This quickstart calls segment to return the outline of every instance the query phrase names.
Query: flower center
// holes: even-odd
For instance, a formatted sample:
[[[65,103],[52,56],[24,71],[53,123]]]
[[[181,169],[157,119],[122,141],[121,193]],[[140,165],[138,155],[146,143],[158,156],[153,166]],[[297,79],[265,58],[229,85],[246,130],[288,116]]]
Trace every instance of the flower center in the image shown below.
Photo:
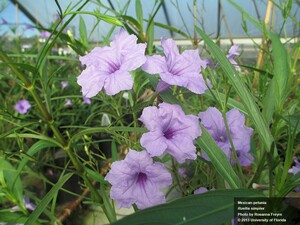
[[[137,183],[142,184],[140,185],[144,185],[144,184],[147,180],[147,175],[144,173],[140,172],[138,175],[137,179]]]
[[[175,133],[175,131],[171,129],[166,129],[168,130],[164,131],[164,137],[168,139],[171,139]]]

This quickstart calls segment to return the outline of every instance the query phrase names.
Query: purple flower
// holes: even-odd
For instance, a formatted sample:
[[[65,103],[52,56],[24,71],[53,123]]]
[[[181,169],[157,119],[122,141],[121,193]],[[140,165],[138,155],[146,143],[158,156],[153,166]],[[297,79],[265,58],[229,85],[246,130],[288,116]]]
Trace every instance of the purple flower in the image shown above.
[[[80,75],[77,80],[77,82],[82,88],[82,92],[85,97],[92,97],[98,94],[103,88],[107,95],[114,95],[124,90],[131,90],[133,86],[133,81],[130,72],[136,69],[146,62],[146,58],[144,55],[146,44],[137,44],[137,37],[133,35],[129,35],[123,28],[115,37],[113,41],[111,42],[110,47],[96,47],[88,54],[80,58],[81,63],[86,65],[87,67]]]
[[[71,106],[72,104],[71,100],[67,98],[64,105],[67,106]]]
[[[114,162],[111,167],[111,169],[104,179],[113,185],[112,186],[110,193],[111,198],[117,201],[119,208],[123,207],[128,208],[135,203],[139,209],[142,209],[164,203],[165,199],[164,195],[161,191],[162,188],[165,188],[172,184],[172,178],[170,174],[163,164],[153,161],[149,154],[145,151],[138,152],[130,149],[124,160]]]
[[[62,81],[61,84],[62,89],[63,89],[69,86],[69,83],[66,81]]]
[[[294,161],[295,165],[290,169],[289,170],[288,172],[294,174],[294,175],[300,172],[300,163],[295,157]]]
[[[235,68],[239,68],[238,64],[234,59],[234,57],[240,55],[240,53],[238,51],[239,46],[237,45],[233,45],[229,50],[228,55],[227,53],[227,57],[231,64],[235,66]]]
[[[51,33],[47,31],[42,31],[40,35],[42,38],[46,38],[45,39],[50,37]]]
[[[245,121],[245,116],[236,109],[234,108],[226,113],[226,117],[229,129],[233,144],[235,148],[239,161],[242,166],[249,166],[253,160],[253,156],[249,153],[250,147],[250,141],[253,129],[248,127],[244,125]],[[235,163],[231,156],[231,146],[228,135],[227,137],[225,124],[222,115],[220,111],[214,107],[209,107],[206,112],[200,112],[199,116],[203,125],[208,131],[217,144],[224,152],[228,158],[232,162],[230,163]],[[209,160],[205,153],[203,153],[203,158]]]
[[[184,87],[195,93],[200,94],[204,93],[207,87],[203,78],[201,74],[201,67],[206,68],[206,62],[201,60],[199,56],[198,50],[186,50],[181,54],[179,54],[179,51],[174,40],[170,39],[162,39],[161,43],[164,50],[164,56],[156,55],[152,56],[148,56],[146,63],[141,67],[144,71],[150,74],[160,74],[161,80],[164,84],[159,83],[157,89],[158,92],[164,90],[169,87],[165,84],[171,85],[175,85]]]
[[[19,100],[15,105],[14,107],[16,111],[17,110],[20,114],[25,114],[28,110],[29,108],[30,110],[31,106],[29,102],[27,100],[23,99],[24,100]]]
[[[185,177],[187,176],[186,171],[186,169],[182,167],[180,167],[179,169],[178,167],[178,172],[179,176],[184,178]]]
[[[212,191],[217,190],[214,188],[212,188],[209,190],[208,189],[204,187],[201,187],[199,188],[195,190],[194,189],[194,194],[200,194],[205,193],[209,191]]]
[[[204,193],[208,191],[208,189],[204,187],[201,187],[197,189],[194,191],[194,194],[200,194]]]
[[[183,111],[179,105],[174,105],[166,103],[161,103],[158,108],[154,106],[148,107],[144,109],[140,118],[149,132],[143,134],[140,141],[142,146],[149,152],[151,156],[157,156],[162,155],[165,150],[171,155],[176,158],[179,163],[183,163],[187,159],[191,159],[193,160],[197,158],[196,152],[196,148],[193,142],[197,137],[201,135],[201,131],[197,117],[193,115],[185,115]]]
[[[90,105],[91,103],[91,102],[90,98],[84,97],[83,98],[83,104]]]
[[[25,208],[31,211],[34,211],[36,207],[36,205],[30,202],[30,201],[29,197],[25,196],[23,196],[23,201],[25,205]],[[20,210],[19,206],[15,206],[11,208],[13,212],[18,211]]]

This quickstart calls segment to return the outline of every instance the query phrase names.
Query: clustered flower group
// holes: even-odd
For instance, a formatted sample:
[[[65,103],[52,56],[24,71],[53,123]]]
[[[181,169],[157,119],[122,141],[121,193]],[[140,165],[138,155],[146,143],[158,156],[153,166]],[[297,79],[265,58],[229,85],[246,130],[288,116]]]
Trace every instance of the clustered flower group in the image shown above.
[[[154,161],[152,157],[158,157],[167,153],[176,159],[180,164],[187,160],[195,160],[197,156],[196,148],[194,142],[202,133],[199,123],[199,117],[203,125],[212,136],[231,162],[236,163],[231,156],[232,147],[229,142],[231,138],[240,162],[244,166],[250,165],[253,159],[249,152],[250,148],[250,140],[253,130],[245,125],[245,116],[236,109],[229,110],[226,115],[230,135],[228,136],[222,114],[215,108],[208,108],[206,112],[200,112],[199,116],[191,115],[186,115],[179,105],[165,103],[161,103],[157,106],[145,107],[139,119],[149,131],[143,134],[140,140],[140,144],[145,150],[140,151],[130,150],[124,160],[114,162],[105,178],[112,186],[110,194],[111,198],[117,201],[119,207],[129,207],[134,204],[141,209],[166,202],[162,190],[172,184],[172,175],[163,164]],[[161,92],[174,85],[186,88],[195,94],[203,94],[211,85],[209,80],[205,81],[201,74],[201,70],[206,68],[208,61],[200,59],[198,50],[185,50],[180,54],[175,42],[171,39],[162,39],[161,43],[164,51],[164,56],[159,55],[145,56],[146,44],[137,44],[137,36],[129,35],[123,28],[115,37],[109,47],[97,47],[88,54],[79,58],[81,63],[87,66],[78,77],[77,82],[82,88],[83,97],[91,98],[103,90],[109,95],[114,95],[125,90],[131,90],[133,86],[133,79],[130,72],[140,67],[149,74],[160,74],[160,80],[156,88],[156,92]],[[228,59],[234,63],[233,56],[237,54],[235,48],[229,54]],[[209,160],[206,155],[202,153],[203,158]]]

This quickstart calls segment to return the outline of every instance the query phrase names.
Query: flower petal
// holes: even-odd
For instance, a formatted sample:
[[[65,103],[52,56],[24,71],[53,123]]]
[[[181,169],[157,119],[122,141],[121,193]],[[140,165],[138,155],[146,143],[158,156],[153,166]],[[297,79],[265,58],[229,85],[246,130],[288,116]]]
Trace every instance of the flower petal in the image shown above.
[[[140,140],[141,146],[143,146],[148,152],[151,156],[159,156],[163,154],[163,153],[167,148],[166,139],[163,135],[161,131],[154,131],[152,132],[144,133],[141,138]]]
[[[143,109],[142,114],[139,119],[144,124],[147,129],[151,131],[159,129],[161,126],[159,116],[159,111],[157,107],[153,106],[150,106]]]
[[[101,91],[108,76],[107,74],[101,71],[97,70],[98,69],[93,66],[89,66],[91,67],[88,67],[79,75],[77,79],[77,83],[82,87],[82,90],[83,96],[90,98],[95,96]]]
[[[167,66],[166,62],[165,57],[159,55],[156,55],[152,56],[147,56],[147,59],[145,63],[142,67],[142,70],[150,74],[159,74],[165,71],[167,71]]]
[[[130,73],[126,71],[119,70],[117,71],[116,71],[112,74],[109,75],[105,81],[104,87],[106,94],[110,95],[114,95],[120,92],[121,91],[127,90],[131,90],[133,87],[133,80]]]
[[[196,148],[194,145],[193,140],[191,140],[191,138],[180,135],[177,135],[172,138],[173,139],[167,140],[167,152],[171,155],[180,163],[182,163],[187,159],[195,160],[197,157],[196,152]]]
[[[218,109],[214,107],[209,107],[205,112],[201,112],[200,111],[199,116],[203,125],[209,132],[215,140],[219,138],[219,134],[222,133],[226,134],[226,130],[222,115]]]

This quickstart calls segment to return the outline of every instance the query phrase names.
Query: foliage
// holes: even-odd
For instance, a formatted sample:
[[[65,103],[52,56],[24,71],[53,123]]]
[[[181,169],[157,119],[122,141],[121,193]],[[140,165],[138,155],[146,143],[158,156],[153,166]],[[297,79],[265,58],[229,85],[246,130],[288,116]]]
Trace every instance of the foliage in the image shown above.
[[[101,206],[109,222],[115,224],[199,224],[204,221],[208,224],[230,224],[233,217],[233,197],[285,197],[300,185],[299,174],[289,173],[289,169],[295,165],[294,160],[299,159],[300,145],[299,70],[300,44],[285,43],[281,40],[286,20],[291,19],[298,30],[300,24],[291,13],[292,1],[273,2],[275,8],[282,13],[284,20],[279,33],[273,32],[262,22],[252,17],[233,0],[227,1],[243,15],[245,33],[249,22],[261,31],[263,36],[262,45],[258,47],[265,60],[255,66],[239,61],[239,70],[228,61],[225,50],[220,48],[195,20],[193,37],[183,30],[157,21],[156,16],[163,6],[163,1],[155,1],[150,15],[144,15],[142,1],[134,0],[135,16],[126,14],[131,3],[130,0],[121,8],[115,9],[106,6],[99,1],[94,2],[100,10],[88,11],[84,8],[88,1],[79,1],[63,10],[56,0],[59,17],[48,30],[49,36],[41,42],[40,37],[34,37],[30,40],[32,47],[24,51],[19,47],[24,38],[16,36],[11,42],[1,36],[0,60],[0,222],[31,224],[52,223],[62,224],[58,211],[61,196],[68,196],[68,200]],[[226,122],[226,112],[235,107],[247,117],[246,125],[254,129],[250,152],[255,157],[250,167],[241,167],[240,163],[232,164],[207,130],[201,125],[202,135],[195,140],[197,151],[197,159],[180,164],[169,155],[154,158],[155,162],[164,163],[173,176],[173,184],[166,192],[167,203],[136,212],[118,221],[114,202],[109,198],[110,184],[104,179],[112,163],[124,159],[129,149],[142,150],[140,139],[147,130],[139,119],[144,109],[149,106],[156,106],[162,102],[180,105],[186,114],[196,115],[211,106],[219,108]],[[107,46],[114,33],[122,27],[130,34],[136,35],[139,43],[147,43],[146,55],[163,54],[160,47],[153,42],[155,29],[162,28],[178,34],[190,41],[193,48],[197,49],[200,44],[197,35],[203,40],[201,58],[208,57],[215,62],[213,66],[202,70],[203,77],[211,82],[211,87],[202,95],[197,95],[182,87],[174,86],[159,94],[155,91],[159,76],[148,74],[139,68],[131,72],[134,81],[133,90],[121,92],[111,97],[102,92],[90,100],[90,104],[84,100],[77,82],[77,78],[83,69],[78,58],[90,52],[94,44],[89,41],[89,34],[82,14],[97,17],[97,26],[100,21],[111,24],[111,29],[101,43],[101,47]],[[13,106],[21,99],[26,99],[31,105],[27,112],[21,115]],[[74,36],[68,29],[68,23],[79,17],[79,37]],[[28,196],[37,206],[33,212],[27,209],[23,196]],[[217,190],[197,195],[193,194],[200,186]],[[59,54],[59,50],[68,48],[73,50],[65,54]],[[205,152],[210,162],[201,157],[201,152]],[[12,213],[11,208],[17,206],[20,210]],[[180,48],[180,53],[188,48],[184,46]],[[179,175],[183,168],[185,175]],[[67,82],[67,86],[62,86],[62,82]],[[252,187],[259,187],[257,191]]]

